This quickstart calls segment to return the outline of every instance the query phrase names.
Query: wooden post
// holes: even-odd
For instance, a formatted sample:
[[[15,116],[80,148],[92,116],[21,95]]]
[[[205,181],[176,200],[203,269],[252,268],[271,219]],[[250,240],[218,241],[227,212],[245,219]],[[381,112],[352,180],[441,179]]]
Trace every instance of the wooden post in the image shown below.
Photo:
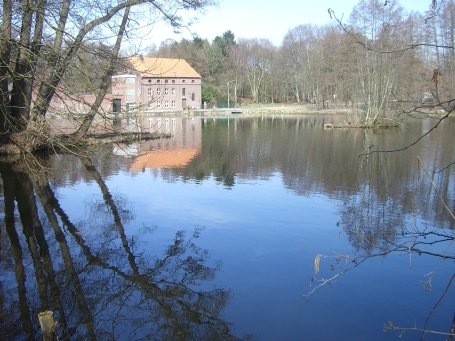
[[[54,319],[53,314],[53,312],[48,310],[49,311],[42,312],[38,314],[38,316],[43,336],[43,341],[56,341],[58,340],[57,333],[57,323]]]

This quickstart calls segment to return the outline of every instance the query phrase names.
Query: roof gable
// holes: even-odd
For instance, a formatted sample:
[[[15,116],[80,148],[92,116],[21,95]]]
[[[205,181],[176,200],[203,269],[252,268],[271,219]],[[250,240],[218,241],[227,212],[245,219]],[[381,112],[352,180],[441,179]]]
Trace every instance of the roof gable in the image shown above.
[[[154,78],[175,77],[181,78],[185,77],[196,78],[202,78],[185,60],[181,59],[158,58],[144,57],[130,57],[129,60],[136,70],[141,73],[142,77],[156,77]]]

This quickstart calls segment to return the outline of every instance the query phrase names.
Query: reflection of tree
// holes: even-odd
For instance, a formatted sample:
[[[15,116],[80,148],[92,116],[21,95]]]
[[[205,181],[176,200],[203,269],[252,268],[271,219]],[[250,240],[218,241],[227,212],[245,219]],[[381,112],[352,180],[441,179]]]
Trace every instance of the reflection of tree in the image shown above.
[[[220,263],[210,266],[206,264],[209,255],[207,251],[198,247],[195,242],[201,230],[196,230],[191,238],[185,238],[185,231],[178,232],[171,245],[166,248],[163,256],[151,258],[136,251],[133,237],[127,237],[124,223],[133,216],[128,210],[119,210],[105,183],[89,158],[82,156],[81,161],[99,186],[107,210],[93,210],[97,214],[104,215],[103,220],[98,219],[97,231],[80,230],[87,222],[74,224],[60,205],[45,174],[22,162],[0,164],[4,195],[4,233],[8,237],[9,248],[2,246],[0,264],[4,274],[0,289],[2,311],[0,323],[0,336],[4,339],[39,339],[36,317],[39,311],[52,310],[59,324],[59,333],[62,339],[87,339],[98,340],[111,339],[134,340],[139,339],[164,340],[237,340],[230,332],[230,325],[219,317],[230,296],[229,291],[224,289],[200,290],[197,285],[214,278]],[[15,202],[22,227],[22,234],[18,234]],[[40,204],[35,201],[35,194]]]
[[[202,181],[211,178],[229,188],[245,179],[252,180],[267,179],[273,177],[276,172],[280,172],[285,187],[299,195],[310,195],[315,192],[321,192],[331,197],[352,197],[366,182],[371,184],[369,191],[378,196],[380,201],[386,205],[401,206],[403,213],[407,214],[416,210],[427,220],[436,222],[442,227],[455,227],[427,184],[417,187],[413,184],[418,180],[418,171],[415,158],[418,154],[426,164],[432,164],[435,171],[453,161],[454,145],[451,141],[455,127],[455,120],[446,120],[438,127],[439,131],[428,135],[429,143],[415,145],[404,153],[373,154],[368,157],[368,162],[358,157],[366,147],[373,145],[372,149],[393,150],[400,146],[406,146],[430,126],[432,121],[415,121],[395,129],[323,129],[324,122],[333,122],[334,116],[314,115],[289,117],[269,116],[205,120],[202,125],[201,151],[186,167],[161,170],[162,177],[172,182],[176,179]],[[448,199],[455,200],[455,195],[450,184],[450,170],[438,173],[438,187]],[[416,203],[413,199],[415,193],[411,187],[416,187],[417,194],[430,200]],[[364,176],[359,178],[359,167],[373,177]],[[336,117],[342,122],[345,116]],[[386,202],[393,197],[394,203]]]
[[[332,274],[326,278],[311,278],[312,290],[305,295],[306,298],[325,285],[329,285],[341,279],[343,275],[376,257],[384,257],[393,253],[405,255],[409,258],[410,267],[413,268],[413,257],[424,255],[437,259],[433,270],[426,274],[428,280],[424,282],[425,290],[431,290],[431,279],[444,261],[455,261],[455,256],[451,250],[455,239],[455,231],[451,229],[445,229],[420,222],[415,212],[406,212],[394,199],[382,196],[375,181],[383,178],[367,172],[370,182],[364,182],[361,191],[345,199],[340,209],[341,219],[339,223],[354,249],[354,256],[339,254],[333,256],[317,254],[315,261],[315,274],[319,272],[320,262],[327,258],[333,259],[331,266]],[[434,307],[429,313],[423,326],[405,327],[397,327],[391,322],[384,326],[384,330],[413,331],[420,331],[423,335],[429,333],[450,335],[455,329],[455,316],[451,333],[449,328],[445,331],[429,330],[429,322],[433,314],[447,294],[454,281],[455,275],[452,275]],[[439,206],[446,209],[445,215],[450,217],[452,221],[446,225],[452,226],[455,217],[447,205],[444,198],[448,192],[440,193],[436,184],[431,178],[425,167],[421,165],[427,181],[434,192],[432,196],[439,199]],[[415,203],[422,200],[416,194],[413,199]],[[419,189],[415,193],[422,193]],[[367,163],[376,161],[368,160]]]
[[[432,245],[446,243],[453,240],[454,234],[452,229],[441,229],[437,227],[431,228],[417,223],[416,209],[423,207],[431,198],[433,207],[439,206],[438,210],[442,213],[440,207],[443,207],[445,221],[440,225],[452,227],[455,219],[444,201],[450,198],[445,181],[436,185],[427,172],[428,181],[419,180],[414,183],[408,183],[405,190],[398,192],[392,188],[397,187],[396,182],[389,182],[387,168],[380,172],[377,165],[382,165],[386,162],[383,157],[378,157],[366,161],[367,166],[363,169],[363,162],[358,177],[366,177],[368,181],[361,181],[361,190],[345,199],[340,209],[341,217],[341,224],[356,252],[363,252],[367,255],[378,253],[384,254],[396,251],[414,252],[420,254],[429,254],[449,258],[449,255],[434,253],[428,249]],[[385,189],[396,195],[384,195]],[[419,195],[425,197],[424,201]],[[425,209],[422,214],[427,214]],[[421,168],[426,172],[424,167]]]
[[[451,228],[455,227],[428,185],[415,186],[419,175],[415,156],[420,155],[424,163],[432,165],[435,170],[438,188],[449,202],[455,201],[455,193],[450,185],[451,177],[450,169],[441,170],[453,160],[454,146],[451,140],[455,126],[455,120],[449,119],[440,124],[438,134],[434,132],[428,136],[429,144],[419,144],[402,153],[369,155],[367,163],[358,156],[368,145],[385,150],[407,145],[431,125],[430,120],[418,121],[392,129],[323,129],[324,122],[333,122],[334,115],[315,115],[284,117],[273,116],[220,119],[208,119],[202,123],[201,152],[184,167],[171,168],[152,171],[169,182],[182,181],[201,182],[211,178],[228,188],[245,180],[258,180],[271,178],[279,171],[285,187],[295,193],[306,196],[316,192],[332,197],[353,197],[365,183],[371,183],[370,192],[379,196],[380,201],[390,205],[387,201],[393,198],[395,205],[401,207],[404,215],[417,211],[426,220],[435,222],[442,227]],[[81,163],[80,159],[64,155],[54,162],[53,167],[63,167],[71,171],[57,174],[49,181],[54,186],[81,181],[93,181],[93,175]],[[96,152],[103,157],[94,157],[91,161],[103,177],[118,172],[122,165],[122,158],[112,154],[112,146],[104,145]],[[359,178],[360,167],[375,179],[372,183],[367,175]],[[428,201],[413,201],[415,195],[428,197]],[[340,122],[345,116],[339,116]]]

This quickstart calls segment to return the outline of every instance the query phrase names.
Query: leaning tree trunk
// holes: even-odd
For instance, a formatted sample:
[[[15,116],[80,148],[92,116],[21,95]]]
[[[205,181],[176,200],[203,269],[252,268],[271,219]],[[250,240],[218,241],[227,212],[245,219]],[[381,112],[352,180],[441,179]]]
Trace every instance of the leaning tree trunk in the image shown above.
[[[80,138],[86,135],[95,117],[98,112],[103,100],[107,93],[109,86],[111,83],[111,78],[114,72],[122,40],[125,30],[126,25],[130,11],[129,5],[125,10],[123,17],[122,22],[120,26],[115,45],[111,55],[110,62],[109,66],[102,78],[101,85],[96,97],[95,102],[91,106],[89,113],[85,116],[84,120],[78,130],[74,134],[75,138]]]
[[[13,0],[3,0],[3,19],[1,27],[1,34],[2,40],[0,40],[0,132],[2,139],[10,130],[10,104],[8,84],[8,78],[7,78],[9,66],[9,61],[11,57],[11,42],[12,12],[12,4]]]

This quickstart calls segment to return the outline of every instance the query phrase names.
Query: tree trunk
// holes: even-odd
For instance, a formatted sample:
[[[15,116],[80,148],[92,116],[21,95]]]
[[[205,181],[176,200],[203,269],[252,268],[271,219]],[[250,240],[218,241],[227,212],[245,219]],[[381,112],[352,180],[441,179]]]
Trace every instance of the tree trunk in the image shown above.
[[[95,117],[98,112],[103,100],[107,93],[109,86],[111,83],[111,78],[114,72],[116,63],[118,59],[118,55],[125,30],[126,25],[129,15],[130,11],[130,7],[127,7],[123,16],[122,22],[120,26],[115,45],[110,58],[110,63],[108,68],[103,76],[100,88],[97,94],[95,101],[91,106],[89,113],[84,117],[84,120],[79,128],[74,135],[76,138],[80,138],[86,135]]]
[[[297,77],[296,75],[295,80],[295,94],[296,102],[300,102],[300,98],[299,89]]]
[[[2,140],[4,140],[7,133],[9,133],[11,128],[10,115],[11,114],[10,107],[10,103],[8,83],[8,76],[9,62],[11,55],[11,38],[12,16],[12,0],[3,0],[3,19],[1,28],[0,55],[0,128],[0,136],[2,136]]]
[[[30,110],[32,83],[32,66],[31,62],[33,57],[30,49],[31,31],[33,23],[33,12],[31,0],[26,0],[23,4],[23,8],[24,12],[22,18],[22,25],[21,27],[18,52],[15,67],[13,79],[13,85],[11,97],[11,116],[13,129],[17,131],[24,130],[29,116]]]
[[[45,115],[55,90],[63,75],[64,70],[58,72],[60,60],[63,56],[59,55],[62,53],[62,47],[66,24],[69,15],[71,0],[64,0],[60,14],[59,21],[52,49],[49,54],[48,61],[44,74],[43,82],[40,85],[38,95],[32,113],[32,117],[35,117],[39,115]],[[81,44],[76,40],[70,50],[76,53],[79,46],[74,50],[74,44]],[[82,41],[83,36],[78,35],[78,38]],[[65,58],[68,59],[70,53],[69,51]]]

